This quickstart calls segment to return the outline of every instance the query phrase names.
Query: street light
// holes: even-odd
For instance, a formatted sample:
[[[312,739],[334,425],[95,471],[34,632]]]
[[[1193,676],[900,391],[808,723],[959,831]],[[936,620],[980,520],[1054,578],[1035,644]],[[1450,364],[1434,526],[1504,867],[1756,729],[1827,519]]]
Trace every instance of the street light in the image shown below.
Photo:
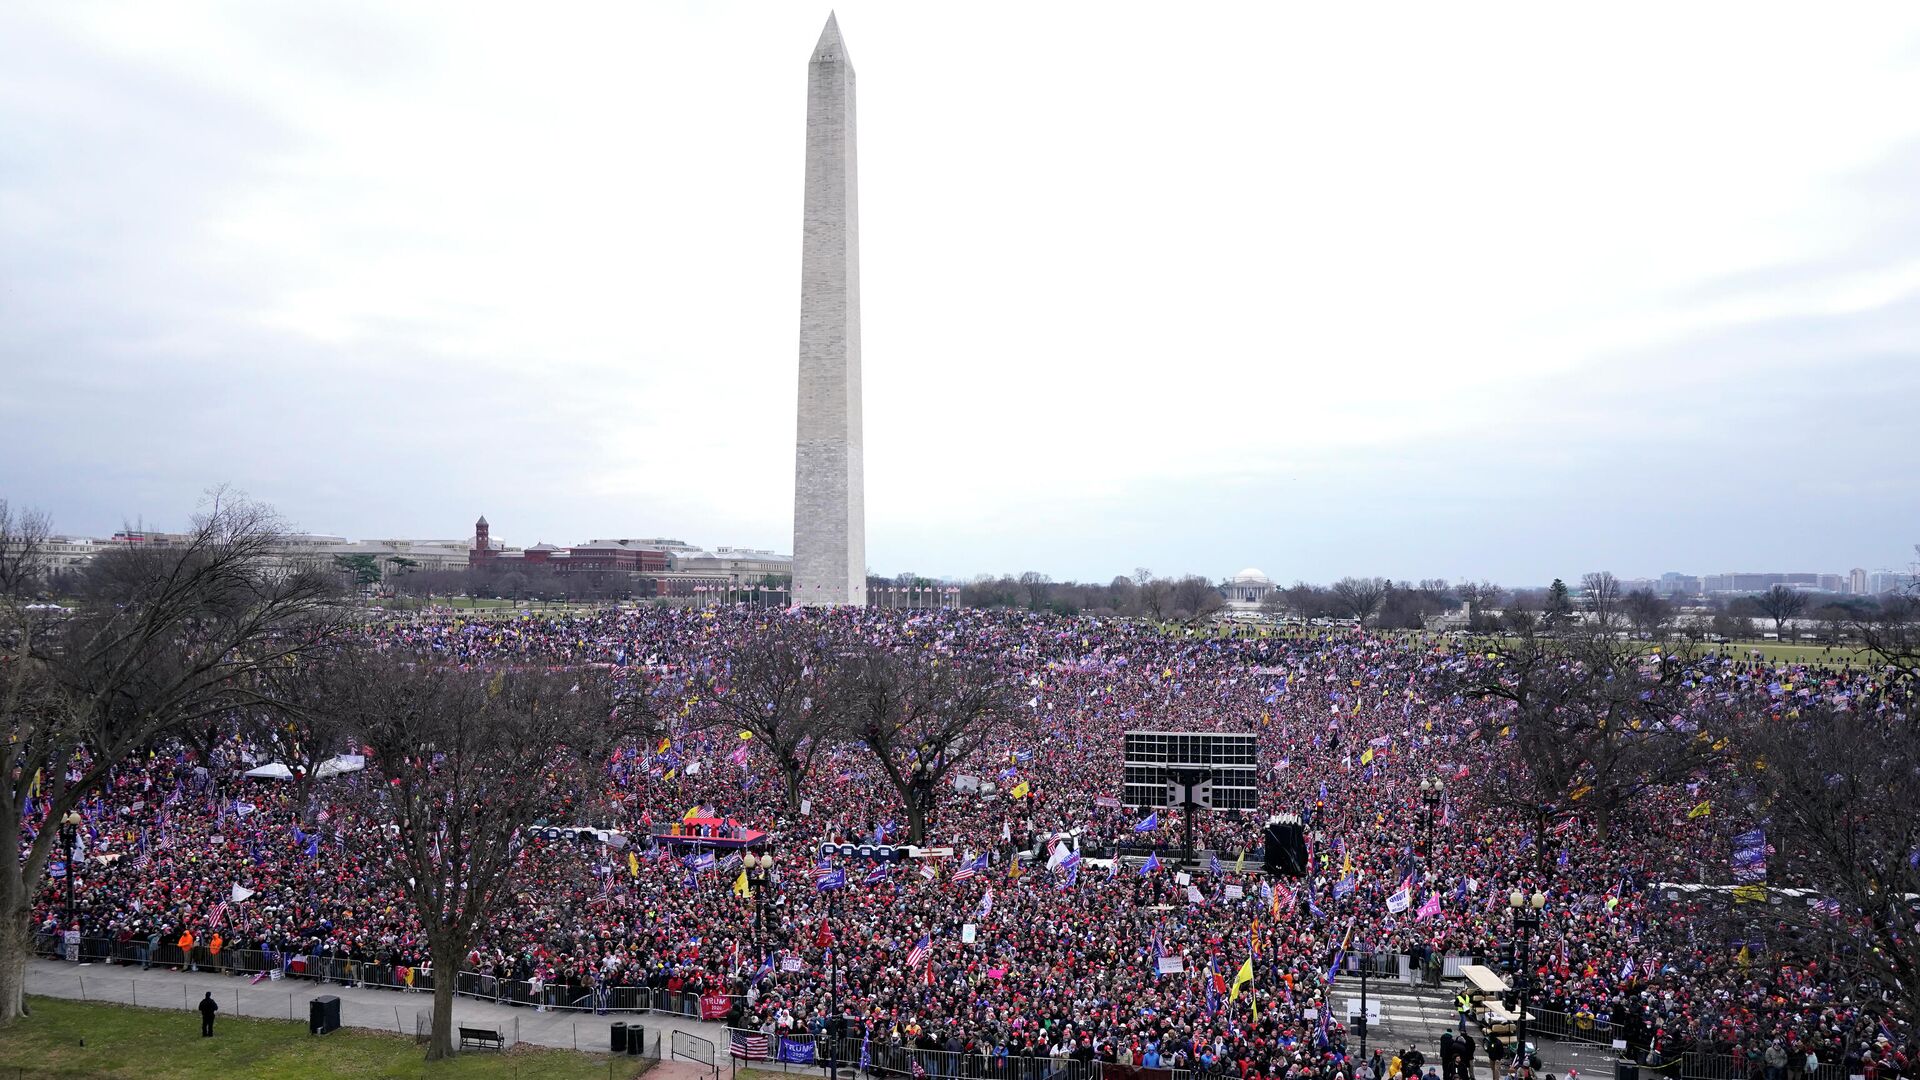
[[[77,860],[73,857],[78,844],[78,829],[84,820],[77,811],[69,810],[62,819],[61,835],[66,863],[66,884],[65,929],[72,930],[77,929],[75,922],[75,879],[77,872]]]
[[[1530,936],[1540,928],[1540,912],[1548,899],[1543,892],[1536,891],[1529,895],[1515,888],[1510,894],[1508,899],[1515,930],[1520,940],[1520,971],[1515,974],[1515,988],[1518,1000],[1518,1017],[1516,1027],[1516,1051],[1521,1070],[1527,1066],[1527,997],[1531,976]]]
[[[1431,853],[1432,834],[1439,808],[1445,792],[1445,784],[1443,780],[1433,778],[1422,780],[1419,785],[1420,796],[1425,808],[1425,846],[1430,856]]]

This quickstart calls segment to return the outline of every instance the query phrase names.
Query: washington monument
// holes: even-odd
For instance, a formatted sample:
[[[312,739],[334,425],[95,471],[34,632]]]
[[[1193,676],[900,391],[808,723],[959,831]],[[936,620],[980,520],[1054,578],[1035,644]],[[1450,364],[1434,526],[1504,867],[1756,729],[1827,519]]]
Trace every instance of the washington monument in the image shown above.
[[[855,76],[834,16],[830,16],[809,62],[794,514],[793,603],[806,606],[866,604],[856,148]]]

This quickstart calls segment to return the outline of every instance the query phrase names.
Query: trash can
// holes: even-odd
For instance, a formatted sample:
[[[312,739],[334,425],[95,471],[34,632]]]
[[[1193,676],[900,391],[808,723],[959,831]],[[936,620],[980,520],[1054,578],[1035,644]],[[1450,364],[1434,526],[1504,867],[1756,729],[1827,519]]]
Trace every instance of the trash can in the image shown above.
[[[646,1032],[642,1025],[636,1023],[629,1026],[627,1052],[629,1056],[640,1056],[644,1053],[646,1040]]]
[[[340,1001],[337,996],[328,995],[316,997],[310,1000],[310,1033],[314,1035],[323,1035],[340,1028]]]
[[[1630,1060],[1623,1059],[1615,1062],[1614,1069],[1614,1080],[1639,1080],[1639,1070],[1637,1064]]]
[[[628,1025],[623,1022],[614,1022],[611,1026],[611,1053],[616,1054],[623,1054],[627,1052],[628,1040]]]

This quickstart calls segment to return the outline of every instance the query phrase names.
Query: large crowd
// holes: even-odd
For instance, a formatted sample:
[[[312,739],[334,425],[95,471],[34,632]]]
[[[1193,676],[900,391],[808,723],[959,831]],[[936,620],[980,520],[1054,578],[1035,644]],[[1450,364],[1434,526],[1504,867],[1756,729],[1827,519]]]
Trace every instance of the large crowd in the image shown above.
[[[1479,777],[1511,766],[1498,739],[1475,738],[1492,703],[1437,689],[1440,674],[1480,660],[1451,646],[1340,629],[1292,637],[1183,634],[1124,620],[971,612],[641,610],[553,617],[417,616],[377,630],[384,643],[471,667],[606,665],[631,685],[671,697],[719,654],[777,619],[809,620],[849,641],[915,642],[996,665],[1021,685],[1020,708],[963,769],[982,789],[943,788],[925,843],[953,853],[878,873],[850,865],[844,890],[815,888],[819,841],[901,840],[906,822],[895,793],[859,747],[825,747],[795,808],[754,742],[688,691],[662,743],[628,744],[609,765],[605,794],[572,809],[573,820],[644,838],[698,810],[769,833],[770,868],[693,870],[671,846],[527,842],[512,903],[484,926],[465,967],[490,979],[538,980],[569,1000],[637,986],[731,995],[734,1023],[779,1034],[821,1033],[835,986],[839,1008],[876,1041],[1013,1056],[1078,1056],[1263,1077],[1352,1075],[1342,1018],[1329,1015],[1329,967],[1340,953],[1482,954],[1513,936],[1505,897],[1515,888],[1549,898],[1529,956],[1542,1003],[1565,1014],[1631,1027],[1655,1054],[1706,1048],[1762,1064],[1845,1061],[1868,1076],[1910,1075],[1907,1027],[1869,990],[1752,951],[1731,965],[1725,941],[1661,932],[1689,914],[1653,883],[1698,880],[1702,866],[1726,861],[1722,835],[1688,813],[1707,795],[1681,787],[1653,792],[1615,815],[1604,835],[1586,820],[1547,837],[1474,794]],[[238,744],[212,755],[159,751],[115,771],[109,790],[87,804],[74,920],[89,933],[137,945],[193,941],[423,972],[431,962],[409,908],[348,832],[336,785],[364,782],[352,775],[317,782],[311,806],[294,806],[295,785],[241,775],[255,760]],[[1144,830],[1144,811],[1119,806],[1123,731],[1254,731],[1260,746],[1258,811],[1199,813],[1195,841],[1214,856],[1186,870],[1099,857],[1119,845],[1175,845],[1186,822],[1164,808]],[[1880,689],[1875,671],[1712,657],[1690,673],[1706,693],[1775,701],[1824,695],[1868,702]],[[1300,814],[1312,844],[1307,878],[1270,878],[1260,870],[1261,823],[1274,813]],[[42,889],[38,919],[43,932],[63,929],[65,889]],[[1421,781],[1445,781],[1444,796],[1423,797]],[[823,924],[840,956],[829,965]],[[1252,985],[1235,978],[1251,956]]]

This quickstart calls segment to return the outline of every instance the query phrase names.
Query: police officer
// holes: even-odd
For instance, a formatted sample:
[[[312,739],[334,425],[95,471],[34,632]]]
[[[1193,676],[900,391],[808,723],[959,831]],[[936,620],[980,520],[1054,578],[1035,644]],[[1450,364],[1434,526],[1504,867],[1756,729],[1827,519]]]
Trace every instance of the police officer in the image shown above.
[[[1456,994],[1455,1003],[1457,1018],[1457,1030],[1464,1036],[1467,1032],[1467,1024],[1472,1012],[1473,1000],[1465,989]]]
[[[209,990],[197,1007],[201,1017],[202,1037],[212,1037],[215,1015],[220,1008]]]

